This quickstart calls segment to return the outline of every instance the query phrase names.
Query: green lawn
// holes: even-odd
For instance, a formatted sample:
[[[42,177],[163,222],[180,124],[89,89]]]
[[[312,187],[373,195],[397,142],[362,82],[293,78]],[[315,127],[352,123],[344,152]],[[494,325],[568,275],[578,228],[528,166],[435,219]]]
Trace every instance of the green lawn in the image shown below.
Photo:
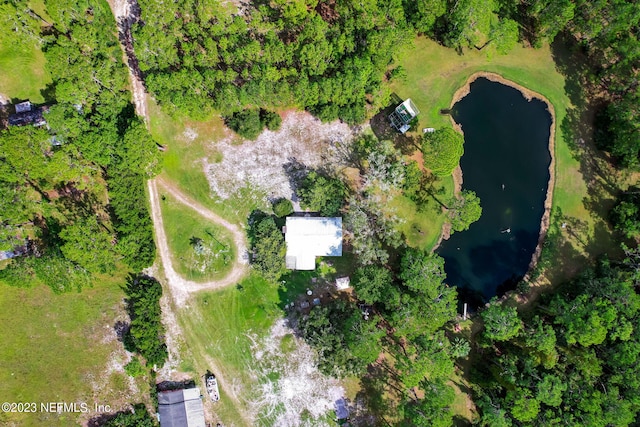
[[[124,353],[122,345],[115,337],[113,331],[115,319],[122,315],[124,294],[118,285],[124,282],[125,277],[105,278],[92,288],[84,289],[81,293],[53,294],[48,287],[41,286],[27,289],[10,287],[0,283],[0,358],[0,402],[37,402],[39,407],[40,402],[86,402],[93,407],[94,403],[110,405],[118,410],[128,402],[141,402],[149,388],[143,382],[135,381],[143,395],[130,395],[126,373],[108,370],[112,362],[121,363]],[[0,414],[0,425],[42,426],[66,426],[79,424],[78,417],[84,415],[70,413],[58,415],[39,412],[35,415],[23,414]],[[98,415],[92,409],[83,419]]]
[[[5,30],[0,35],[0,93],[8,98],[21,100],[28,99],[35,103],[43,103],[45,99],[41,92],[51,82],[51,78],[45,69],[45,56],[35,43],[31,45],[27,42],[19,42],[22,37]],[[45,15],[42,1],[34,1],[30,4],[38,13]]]
[[[168,194],[162,196],[161,205],[164,226],[175,269],[182,276],[190,280],[201,281],[218,279],[224,277],[232,267],[236,254],[232,238],[226,229],[201,217],[198,213],[178,202]]]

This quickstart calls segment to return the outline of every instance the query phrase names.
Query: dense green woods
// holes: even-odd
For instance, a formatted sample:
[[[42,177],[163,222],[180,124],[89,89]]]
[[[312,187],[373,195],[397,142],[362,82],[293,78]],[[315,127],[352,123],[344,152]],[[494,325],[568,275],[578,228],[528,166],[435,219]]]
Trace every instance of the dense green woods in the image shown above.
[[[368,106],[379,107],[387,102],[382,80],[395,51],[412,40],[413,34],[406,22],[401,2],[397,0],[382,3],[368,2],[297,0],[290,1],[257,2],[247,5],[243,14],[232,14],[217,2],[183,1],[169,4],[152,1],[139,1],[142,13],[134,34],[136,52],[149,89],[167,109],[197,118],[206,116],[213,108],[224,113],[232,113],[246,106],[274,107],[295,105],[307,109],[324,120],[342,119],[353,124],[364,121]]]
[[[13,285],[24,286],[42,281],[58,292],[90,285],[92,275],[112,272],[122,263],[137,271],[153,263],[155,249],[145,192],[145,180],[157,173],[159,165],[158,150],[140,119],[135,116],[128,89],[128,78],[116,32],[115,21],[107,5],[46,1],[47,12],[53,22],[39,31],[41,23],[28,8],[15,6],[23,13],[21,31],[32,34],[31,43],[41,43],[47,61],[45,65],[55,81],[47,90],[52,104],[45,116],[49,129],[28,126],[4,130],[0,136],[1,158],[0,190],[3,194],[0,239],[4,249],[12,248],[28,239],[27,256],[15,258],[0,274],[0,278]],[[61,144],[53,146],[52,134]]]
[[[515,309],[493,304],[481,314],[486,326],[478,342],[478,363],[473,364],[473,376],[482,426],[534,425],[539,426],[625,426],[637,421],[637,414],[640,409],[640,374],[637,361],[640,354],[640,337],[637,326],[640,320],[640,298],[636,288],[638,284],[638,268],[630,262],[617,264],[604,260],[593,270],[589,270],[576,280],[561,287],[555,295],[546,295],[533,312],[520,316]]]

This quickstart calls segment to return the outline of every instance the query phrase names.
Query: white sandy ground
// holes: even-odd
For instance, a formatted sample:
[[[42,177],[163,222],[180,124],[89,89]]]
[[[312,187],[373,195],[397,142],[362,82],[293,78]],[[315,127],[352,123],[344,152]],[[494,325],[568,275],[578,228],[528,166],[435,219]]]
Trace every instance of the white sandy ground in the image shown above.
[[[352,139],[355,131],[345,124],[338,121],[323,123],[306,112],[292,112],[285,113],[282,123],[281,129],[275,132],[266,130],[254,141],[244,141],[238,145],[233,143],[231,137],[212,144],[218,152],[222,154],[222,161],[215,163],[205,163],[205,170],[212,192],[222,199],[226,199],[239,192],[243,188],[248,187],[261,190],[272,199],[282,197],[295,199],[295,195],[285,168],[294,161],[310,168],[326,167],[330,165],[338,168],[346,166],[346,162],[342,155],[344,147],[348,145]]]
[[[334,425],[326,424],[318,419],[334,409],[335,402],[343,396],[345,392],[338,381],[319,372],[316,362],[314,350],[302,340],[296,337],[285,319],[279,319],[271,328],[269,335],[261,339],[251,335],[247,335],[252,342],[252,353],[254,357],[254,365],[246,367],[258,385],[254,389],[249,401],[250,415],[254,421],[253,425],[270,425],[282,427],[317,426]],[[283,338],[290,335],[295,342],[294,350],[284,354],[281,349]],[[302,413],[312,419],[302,420]]]

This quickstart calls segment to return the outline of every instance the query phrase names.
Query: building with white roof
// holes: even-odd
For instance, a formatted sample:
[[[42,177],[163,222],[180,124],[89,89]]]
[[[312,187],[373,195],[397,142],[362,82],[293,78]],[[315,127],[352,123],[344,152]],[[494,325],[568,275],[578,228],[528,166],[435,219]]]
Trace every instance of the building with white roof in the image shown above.
[[[316,256],[342,256],[342,218],[338,217],[287,217],[285,226],[286,258],[286,268],[294,270],[314,270]]]

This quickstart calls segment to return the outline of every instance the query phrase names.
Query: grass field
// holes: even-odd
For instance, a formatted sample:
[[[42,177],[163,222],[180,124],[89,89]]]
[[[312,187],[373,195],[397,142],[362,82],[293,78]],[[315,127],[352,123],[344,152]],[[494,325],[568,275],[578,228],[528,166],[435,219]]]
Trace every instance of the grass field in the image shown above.
[[[226,229],[204,219],[196,212],[178,202],[169,195],[164,195],[161,204],[163,222],[175,269],[182,276],[190,280],[200,281],[213,280],[224,277],[231,268],[236,255],[232,238]]]
[[[41,286],[28,289],[14,288],[0,283],[0,343],[0,402],[36,402],[39,408],[40,402],[86,402],[93,408],[93,404],[111,405],[116,411],[129,402],[147,401],[148,385],[135,381],[140,393],[132,393],[129,388],[129,380],[126,374],[113,367],[126,363],[122,344],[116,339],[113,327],[118,318],[123,318],[124,309],[122,302],[124,294],[118,285],[125,281],[124,277],[115,277],[102,280],[92,288],[85,289],[80,293],[54,295],[48,287]],[[92,408],[88,414],[69,413],[55,414],[39,412],[35,414],[0,414],[0,424],[28,426],[37,425],[60,426],[77,425],[81,416],[85,420],[97,415]]]
[[[214,408],[217,415],[226,422],[233,420],[234,425],[249,425],[240,415],[247,410],[241,394],[240,401],[229,395],[231,386],[244,393],[251,392],[248,388],[256,382],[248,374],[247,368],[252,362],[250,347],[251,342],[246,334],[264,335],[280,313],[278,287],[268,284],[260,278],[253,276],[242,281],[239,286],[211,293],[202,293],[195,296],[189,308],[179,311],[178,316],[183,331],[186,345],[193,361],[193,376],[198,377],[209,369],[221,377],[220,391],[221,399]]]
[[[51,78],[45,69],[45,60],[44,55],[38,46],[25,40],[24,37],[4,30],[0,35],[0,93],[10,99],[24,100],[28,99],[35,103],[44,103],[45,99],[41,91],[51,82]],[[30,6],[44,17],[48,18],[44,11],[44,2],[39,0],[30,2]]]

